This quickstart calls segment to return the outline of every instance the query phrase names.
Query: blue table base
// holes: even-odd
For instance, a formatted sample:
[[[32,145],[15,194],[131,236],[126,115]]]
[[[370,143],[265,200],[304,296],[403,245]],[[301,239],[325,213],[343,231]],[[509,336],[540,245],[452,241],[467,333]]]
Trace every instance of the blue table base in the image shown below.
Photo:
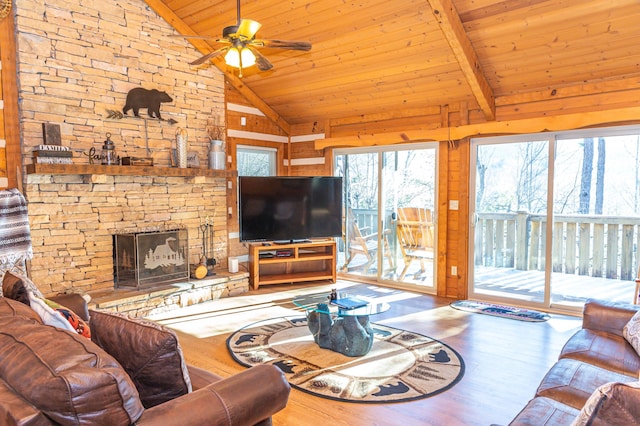
[[[308,312],[307,323],[316,343],[322,348],[329,349],[347,356],[354,357],[366,355],[370,350],[373,344],[374,336],[374,332],[370,324],[368,315],[356,316],[343,316],[334,320],[329,312],[328,306],[323,303],[319,303],[316,310]]]

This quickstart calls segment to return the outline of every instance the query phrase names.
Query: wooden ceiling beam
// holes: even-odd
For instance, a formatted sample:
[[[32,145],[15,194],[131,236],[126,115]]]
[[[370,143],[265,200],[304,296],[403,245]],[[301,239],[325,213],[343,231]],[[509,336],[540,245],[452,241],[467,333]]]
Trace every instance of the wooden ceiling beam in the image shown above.
[[[291,127],[289,123],[283,118],[265,102],[253,91],[237,76],[227,67],[222,56],[211,60],[213,64],[224,73],[228,82],[250,102],[253,106],[257,108],[263,113],[288,135]],[[194,30],[181,19],[164,3],[160,0],[145,0],[145,3],[161,17],[179,33],[183,35],[198,35]],[[206,54],[212,51],[212,47],[204,40],[200,39],[187,39],[201,54]]]
[[[502,121],[498,121],[449,127],[444,127],[428,130],[419,130],[371,134],[364,134],[331,138],[319,139],[314,142],[314,149],[320,149],[342,147],[360,147],[386,145],[412,142],[460,140],[466,137],[489,135],[511,135],[537,133],[541,132],[570,130],[602,125],[637,123],[640,116],[640,107],[629,107],[599,111],[593,111],[552,116]]]
[[[463,25],[451,1],[452,0],[427,0],[431,7],[432,12],[451,48],[472,91],[487,120],[495,120],[495,99],[491,88],[487,80],[482,71],[479,60],[464,29]]]

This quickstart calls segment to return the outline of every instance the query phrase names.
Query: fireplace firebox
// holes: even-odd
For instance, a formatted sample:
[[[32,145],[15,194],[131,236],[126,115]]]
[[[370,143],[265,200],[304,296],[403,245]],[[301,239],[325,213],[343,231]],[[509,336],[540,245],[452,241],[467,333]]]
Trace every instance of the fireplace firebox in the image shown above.
[[[138,288],[147,288],[162,284],[189,279],[188,247],[188,234],[186,229],[174,229],[170,230],[136,232],[114,235],[114,255],[115,283],[116,287]]]

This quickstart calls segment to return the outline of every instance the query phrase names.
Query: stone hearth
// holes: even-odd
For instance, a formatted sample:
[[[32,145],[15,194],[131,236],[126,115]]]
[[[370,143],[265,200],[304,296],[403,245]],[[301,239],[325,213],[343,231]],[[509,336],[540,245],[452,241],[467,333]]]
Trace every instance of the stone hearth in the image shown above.
[[[225,297],[238,295],[249,291],[249,274],[245,272],[231,274],[225,271],[221,271],[210,277],[204,279],[167,284],[158,286],[152,289],[137,290],[129,289],[114,289],[91,292],[92,299],[89,304],[90,309],[114,311],[137,317],[143,317]]]

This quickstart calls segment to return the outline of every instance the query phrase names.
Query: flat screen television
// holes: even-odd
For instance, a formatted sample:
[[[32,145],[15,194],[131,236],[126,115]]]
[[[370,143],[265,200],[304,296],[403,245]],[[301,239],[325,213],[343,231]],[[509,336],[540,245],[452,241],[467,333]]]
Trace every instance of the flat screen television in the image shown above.
[[[240,176],[239,181],[239,202],[240,242],[259,241],[273,241],[279,243],[303,241],[314,238],[324,238],[342,236],[342,177],[258,177]]]

